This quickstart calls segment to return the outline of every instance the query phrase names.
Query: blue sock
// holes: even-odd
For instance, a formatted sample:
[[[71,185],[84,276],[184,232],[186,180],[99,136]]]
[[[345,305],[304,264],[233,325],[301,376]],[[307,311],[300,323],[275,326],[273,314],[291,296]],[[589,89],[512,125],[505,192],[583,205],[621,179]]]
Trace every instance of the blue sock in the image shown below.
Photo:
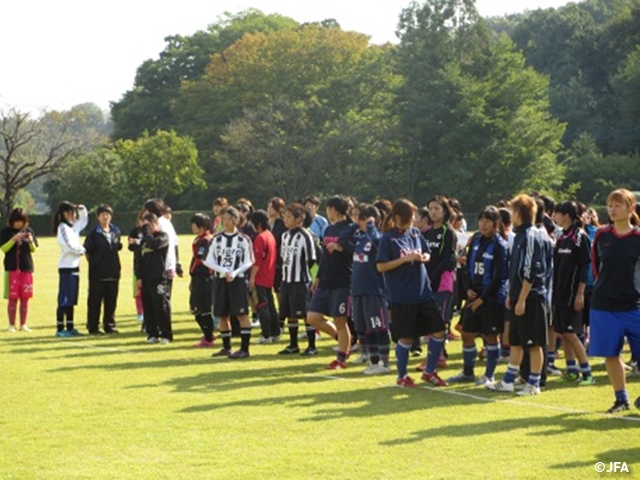
[[[474,375],[475,360],[477,356],[477,349],[475,345],[469,347],[463,347],[463,371],[465,375]]]
[[[572,360],[566,360],[567,369],[568,373],[573,373],[578,374],[578,369],[575,358]]]
[[[407,370],[409,355],[411,344],[407,345],[398,340],[395,350],[396,354],[396,362],[398,374],[398,378],[404,378],[407,374]]]
[[[547,365],[550,366],[554,366],[555,358],[555,351],[548,351],[547,354]]]
[[[500,356],[505,357],[509,357],[510,355],[510,346],[508,346],[502,345],[500,351]]]
[[[588,379],[592,376],[592,372],[590,366],[588,362],[584,362],[586,363],[580,363],[580,369],[582,373],[584,379]]]
[[[615,391],[615,397],[617,402],[620,402],[629,403],[629,398],[626,389],[622,389],[624,390],[619,390]]]
[[[502,381],[506,383],[513,383],[518,375],[519,367],[518,365],[509,364],[508,367],[507,371]]]
[[[498,361],[499,357],[499,344],[487,344],[486,349],[487,354],[486,359],[486,364],[485,375],[487,378],[491,378],[494,376]]]
[[[541,377],[540,373],[530,373],[528,380],[528,383],[533,386],[539,387],[540,385],[540,377]]]
[[[429,338],[428,347],[427,360],[427,364],[425,369],[425,373],[432,373],[436,370],[437,363],[443,348],[445,339],[444,337],[437,340],[432,334]]]

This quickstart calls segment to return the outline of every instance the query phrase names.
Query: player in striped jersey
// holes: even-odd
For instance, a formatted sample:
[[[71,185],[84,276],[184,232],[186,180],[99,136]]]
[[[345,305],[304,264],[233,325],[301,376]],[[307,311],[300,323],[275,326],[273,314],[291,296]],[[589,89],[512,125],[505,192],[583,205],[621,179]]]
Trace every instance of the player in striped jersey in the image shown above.
[[[283,355],[300,353],[298,342],[298,320],[306,318],[311,280],[310,268],[316,261],[316,250],[311,233],[301,226],[305,217],[304,207],[297,202],[286,206],[284,217],[284,223],[288,230],[283,233],[281,244],[282,274],[282,281],[279,294],[280,316],[282,321],[287,320],[290,342],[288,346],[278,353]],[[305,322],[308,345],[302,355],[316,355],[315,336],[315,328]]]
[[[250,238],[239,232],[236,228],[240,215],[236,208],[229,207],[222,216],[223,231],[215,236],[212,240],[207,257],[202,263],[214,271],[214,315],[220,317],[220,335],[223,341],[223,348],[212,356],[227,356],[231,358],[244,358],[249,357],[249,346],[251,334],[251,324],[248,317],[248,291],[246,279],[244,274],[253,266],[254,260],[252,244]],[[231,354],[231,329],[230,316],[237,316],[241,329],[241,349]]]

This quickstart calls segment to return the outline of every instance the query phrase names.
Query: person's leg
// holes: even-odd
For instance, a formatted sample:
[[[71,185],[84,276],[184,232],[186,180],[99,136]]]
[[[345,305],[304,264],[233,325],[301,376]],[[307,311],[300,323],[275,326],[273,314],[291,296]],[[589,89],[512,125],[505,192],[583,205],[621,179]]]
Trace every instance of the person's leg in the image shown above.
[[[104,281],[104,296],[103,327],[106,333],[111,333],[116,332],[116,323],[115,314],[119,290],[119,283],[118,279],[113,281]]]
[[[102,300],[102,285],[104,282],[90,278],[88,287],[87,308],[87,324],[86,326],[89,333],[94,334],[99,333],[99,323],[100,311]]]
[[[259,320],[261,329],[261,336],[266,339],[271,338],[273,327],[272,329],[271,309],[269,304],[268,291],[267,287],[255,286],[255,289],[257,300],[255,307]]]

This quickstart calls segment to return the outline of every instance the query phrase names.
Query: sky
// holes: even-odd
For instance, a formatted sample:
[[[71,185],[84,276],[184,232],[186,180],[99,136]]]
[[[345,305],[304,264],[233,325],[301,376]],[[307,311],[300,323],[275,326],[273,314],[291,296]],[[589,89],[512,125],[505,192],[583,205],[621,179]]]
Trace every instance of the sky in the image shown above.
[[[399,14],[411,1],[405,0],[326,0],[320,2],[305,0],[256,0],[250,1],[214,0],[182,0],[175,2],[152,0],[114,0],[108,1],[66,0],[22,0],[2,2],[0,27],[0,108],[13,107],[35,115],[44,110],[67,109],[80,103],[93,102],[107,111],[111,102],[119,100],[126,91],[132,88],[137,67],[145,60],[157,58],[165,46],[164,38],[172,34],[190,35],[216,22],[224,12],[236,13],[254,7],[266,13],[279,13],[300,22],[319,21],[329,18],[335,18],[344,30],[353,30],[370,35],[373,43],[397,42],[395,31]],[[568,0],[475,0],[481,16],[492,16],[566,5]]]

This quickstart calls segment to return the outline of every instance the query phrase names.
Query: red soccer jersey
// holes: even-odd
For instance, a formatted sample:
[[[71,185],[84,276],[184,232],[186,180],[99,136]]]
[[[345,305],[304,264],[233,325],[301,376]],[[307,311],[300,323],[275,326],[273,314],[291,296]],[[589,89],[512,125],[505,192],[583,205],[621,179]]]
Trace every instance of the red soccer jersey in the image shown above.
[[[268,288],[274,287],[274,281],[276,269],[276,262],[277,254],[275,238],[269,229],[257,235],[253,243],[254,255],[254,267],[259,267],[255,280],[255,285]]]

